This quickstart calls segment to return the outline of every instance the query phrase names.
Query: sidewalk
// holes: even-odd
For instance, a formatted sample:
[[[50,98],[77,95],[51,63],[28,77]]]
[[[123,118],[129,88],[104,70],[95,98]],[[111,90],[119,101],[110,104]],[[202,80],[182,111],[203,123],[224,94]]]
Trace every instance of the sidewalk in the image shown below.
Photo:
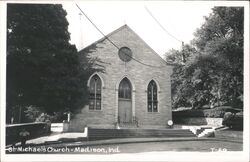
[[[120,144],[137,143],[157,142],[165,142],[170,141],[168,142],[181,141],[196,141],[211,140],[207,138],[188,137],[180,137],[174,138],[170,137],[168,138],[120,138],[112,139],[100,140],[90,141],[86,141],[70,142],[53,144],[54,147],[70,147],[87,146],[105,145]]]

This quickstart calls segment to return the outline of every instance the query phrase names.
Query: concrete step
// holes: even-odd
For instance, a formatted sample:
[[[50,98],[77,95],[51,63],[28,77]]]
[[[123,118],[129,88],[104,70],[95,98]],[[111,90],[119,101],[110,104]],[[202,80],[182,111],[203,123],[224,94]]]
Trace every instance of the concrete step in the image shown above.
[[[138,128],[138,125],[135,123],[119,123],[118,127],[121,129],[134,128]]]
[[[63,132],[63,123],[51,123],[51,132]]]
[[[89,140],[101,139],[118,138],[138,138],[157,137],[196,137],[196,135],[192,133],[189,129],[166,129],[162,130],[146,129],[97,129],[89,128],[88,132],[88,136]]]

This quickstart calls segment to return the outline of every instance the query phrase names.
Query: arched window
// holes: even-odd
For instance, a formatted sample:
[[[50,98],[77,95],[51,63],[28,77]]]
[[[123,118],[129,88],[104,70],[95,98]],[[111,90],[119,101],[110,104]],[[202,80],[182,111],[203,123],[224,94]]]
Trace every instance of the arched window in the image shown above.
[[[131,86],[130,81],[126,78],[125,78],[120,82],[119,89],[119,98],[122,99],[131,99]]]
[[[102,83],[100,77],[98,75],[94,75],[91,79],[90,81],[89,88],[89,109],[92,110],[101,110],[101,93]]]
[[[153,80],[151,80],[148,85],[147,91],[148,101],[148,112],[158,112],[158,106],[157,91],[157,86],[155,81]]]

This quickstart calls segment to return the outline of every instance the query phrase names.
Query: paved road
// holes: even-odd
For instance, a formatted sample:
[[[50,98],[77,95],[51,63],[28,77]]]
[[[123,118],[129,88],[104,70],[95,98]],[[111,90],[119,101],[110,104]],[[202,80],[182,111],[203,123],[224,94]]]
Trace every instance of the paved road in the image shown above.
[[[162,142],[142,143],[132,144],[112,145],[108,145],[104,147],[107,148],[114,148],[118,147],[120,153],[134,153],[145,152],[164,151],[178,151],[176,152],[183,151],[198,151],[202,152],[221,151],[242,151],[243,145],[240,143],[225,142],[211,141],[182,141],[180,142]]]
[[[171,142],[167,141],[169,142],[161,142],[139,143],[121,144],[107,145],[103,145],[95,146],[87,147],[89,146],[80,147],[83,151],[82,153],[86,153],[85,151],[87,151],[87,153],[90,153],[98,152],[102,154],[111,153],[134,153],[162,151],[195,151],[202,152],[223,151],[242,151],[243,147],[242,143],[232,142],[228,142],[222,141],[224,142],[212,141],[189,141]],[[79,153],[78,150],[74,150],[77,151],[74,153]]]
[[[155,152],[168,151],[174,151],[178,152],[182,151],[201,152],[224,151],[243,151],[243,140],[241,131],[222,131],[216,133],[216,138],[203,138],[205,139],[197,138],[192,138],[190,139],[186,138],[180,139],[181,138],[176,139],[166,138],[168,139],[160,138],[146,138],[148,139],[138,138],[114,139],[95,141],[85,141],[61,143],[55,143],[43,144],[43,138],[39,138],[33,141],[37,141],[32,145],[28,145],[29,147],[24,150],[13,150],[18,148],[10,147],[5,153],[32,153],[39,154],[50,153],[83,154],[105,154],[128,153]],[[79,134],[63,134],[64,135],[59,135],[64,137],[69,136],[73,138],[74,135],[78,138]]]
[[[242,151],[243,147],[243,144],[239,142],[222,141],[218,141],[214,140],[209,141],[205,140],[207,141],[178,141],[170,142],[172,141],[162,142],[154,142],[136,143],[118,144],[106,145],[84,146],[78,146],[74,147],[64,146],[58,147],[55,145],[44,146],[40,146],[32,147],[32,149],[36,148],[37,151],[39,149],[43,151],[39,151],[33,152],[34,151],[26,152],[27,153],[55,153],[78,154],[106,154],[129,153],[134,153],[149,152],[172,151],[180,152],[181,151],[193,151],[201,152],[224,151]],[[13,150],[12,153],[14,153]]]

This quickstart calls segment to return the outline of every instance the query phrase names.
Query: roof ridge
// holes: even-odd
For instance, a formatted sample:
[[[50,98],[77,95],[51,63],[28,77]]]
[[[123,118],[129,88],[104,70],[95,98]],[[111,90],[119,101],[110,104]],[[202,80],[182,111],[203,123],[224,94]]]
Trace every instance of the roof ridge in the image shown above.
[[[88,48],[95,44],[97,44],[97,43],[102,41],[106,39],[108,38],[106,37],[109,37],[114,34],[126,27],[128,27],[129,28],[127,24],[123,25],[115,30],[106,35],[94,42],[80,50],[79,52],[83,51]]]
[[[148,46],[149,49],[158,57],[165,63],[168,65],[171,65],[167,62],[161,57],[160,56],[157,52],[148,45],[139,35],[128,26],[127,26],[129,30],[130,30],[140,39],[141,39],[142,42],[147,46]]]
[[[116,33],[125,28],[129,29],[132,32],[148,47],[152,52],[153,53],[158,57],[159,57],[163,64],[164,63],[166,65],[173,65],[167,62],[161,57],[160,56],[159,54],[155,52],[156,51],[152,49],[141,37],[126,24],[125,24],[115,30],[104,36],[98,40],[92,43],[79,51],[80,52],[81,52],[98,43],[105,40],[106,39],[112,35]]]

